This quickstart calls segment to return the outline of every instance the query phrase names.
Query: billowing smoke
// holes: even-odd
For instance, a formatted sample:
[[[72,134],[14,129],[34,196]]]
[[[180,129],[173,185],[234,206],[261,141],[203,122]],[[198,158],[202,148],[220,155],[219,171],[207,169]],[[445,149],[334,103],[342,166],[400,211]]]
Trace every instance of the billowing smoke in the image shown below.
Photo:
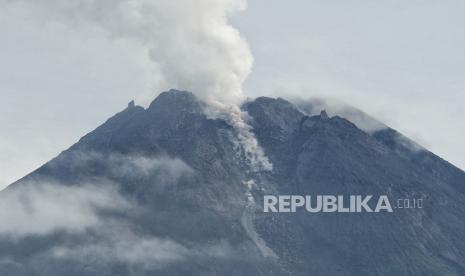
[[[246,42],[235,28],[228,24],[227,16],[246,8],[246,1],[242,0],[83,0],[64,1],[60,0],[0,0],[1,5],[13,5],[27,11],[25,15],[28,19],[34,18],[47,22],[57,22],[68,25],[72,28],[76,27],[85,28],[98,28],[104,31],[109,37],[119,39],[128,39],[140,43],[148,52],[149,57],[159,68],[168,87],[191,91],[208,102],[213,101],[219,101],[225,103],[239,103],[242,99],[241,85],[251,70],[253,58]]]
[[[271,165],[258,144],[246,121],[247,115],[237,106],[243,101],[242,84],[250,72],[253,60],[249,47],[238,31],[228,24],[228,16],[246,7],[246,0],[92,0],[76,0],[72,1],[52,0],[37,1],[33,0],[0,0],[11,5],[26,6],[30,14],[26,15],[31,18],[37,18],[45,22],[61,22],[71,27],[96,28],[101,29],[111,37],[118,39],[127,39],[138,42],[147,49],[149,58],[159,67],[167,86],[193,92],[212,107],[214,116],[226,119],[235,129],[239,146],[245,154],[253,170],[271,169]]]

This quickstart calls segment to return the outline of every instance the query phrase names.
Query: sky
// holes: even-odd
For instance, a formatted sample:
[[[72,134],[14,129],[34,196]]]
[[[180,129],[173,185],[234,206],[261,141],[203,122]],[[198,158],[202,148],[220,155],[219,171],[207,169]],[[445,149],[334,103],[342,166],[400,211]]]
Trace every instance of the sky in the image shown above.
[[[465,28],[465,2],[452,0],[386,1],[249,0],[247,9],[232,16],[230,22],[247,41],[254,59],[253,67],[243,87],[246,96],[253,97],[262,95],[305,98],[320,97],[340,100],[361,109],[401,132],[460,168],[465,169],[465,108]],[[156,95],[170,86],[159,79],[160,70],[148,57],[147,48],[133,40],[112,38],[98,28],[68,25],[60,22],[40,22],[28,16],[26,8],[8,9],[0,0],[0,47],[0,188],[4,187],[40,166],[66,149],[111,116],[124,108],[130,100],[135,99],[137,104],[147,106]]]

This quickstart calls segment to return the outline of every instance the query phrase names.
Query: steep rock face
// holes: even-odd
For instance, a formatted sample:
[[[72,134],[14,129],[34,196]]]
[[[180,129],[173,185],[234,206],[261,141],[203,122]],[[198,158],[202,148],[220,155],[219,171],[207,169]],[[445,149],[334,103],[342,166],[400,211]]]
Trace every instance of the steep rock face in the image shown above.
[[[155,268],[139,267],[122,262],[100,264],[98,259],[72,262],[68,265],[76,275],[100,275],[104,271],[114,269],[113,275],[128,275],[128,270],[138,275],[161,273],[165,275],[208,274],[219,275],[234,274],[259,275],[280,274],[280,268],[271,260],[263,258],[250,233],[244,229],[241,221],[246,205],[244,168],[231,137],[231,127],[222,120],[207,118],[202,111],[202,103],[196,99],[192,93],[172,90],[159,95],[146,110],[138,106],[129,106],[80,140],[69,149],[31,174],[9,187],[10,191],[24,186],[50,182],[70,186],[77,186],[89,183],[96,185],[116,185],[119,193],[129,201],[132,207],[119,215],[118,220],[129,226],[130,231],[153,237],[172,240],[184,248],[183,254],[188,255],[182,262]],[[0,272],[11,273],[30,273],[35,270],[38,275],[51,275],[65,263],[54,263],[47,258],[41,261],[52,263],[38,270],[36,256],[27,254],[27,239],[17,243],[6,240],[4,248],[17,248],[21,261],[26,263],[15,270],[11,267]],[[38,240],[36,252],[48,252],[61,245],[65,239],[71,248],[78,247],[79,243],[89,243],[100,238],[89,233],[83,236],[59,233],[67,237],[59,239],[55,233],[45,237],[33,237]]]
[[[108,233],[100,229],[79,233],[56,232],[13,241],[0,237],[0,255],[14,261],[0,266],[0,275],[62,275],[66,266],[68,275],[99,275],[110,270],[112,275],[314,275],[465,275],[465,220],[465,173],[427,151],[410,147],[410,142],[392,129],[385,129],[372,133],[363,131],[346,119],[336,116],[329,118],[325,112],[315,116],[306,114],[285,100],[262,97],[246,103],[242,107],[249,115],[254,134],[273,166],[273,170],[259,172],[252,176],[247,173],[247,164],[237,147],[232,127],[225,120],[208,118],[203,112],[204,104],[188,92],[172,90],[159,95],[147,109],[131,104],[56,158],[8,188],[13,190],[43,182],[52,182],[72,187],[90,183],[94,185],[114,185],[131,206],[121,212],[100,214],[109,229],[121,227],[135,235],[168,240],[175,243],[182,256],[163,265],[151,266],[136,264],[120,259],[105,261],[98,257],[62,259],[44,254],[65,245],[72,250],[107,238]],[[264,213],[260,208],[264,194],[307,195],[387,195],[391,198],[424,198],[424,208],[372,214],[362,213]]]
[[[383,139],[379,132],[371,135],[362,131],[345,119],[338,117],[328,118],[324,115],[308,117],[295,111],[276,110],[275,105],[281,101],[274,99],[274,103],[260,109],[248,108],[257,138],[277,168],[274,172],[279,194],[314,195],[387,195],[392,198],[425,198],[425,209],[400,210],[387,214],[310,214],[302,212],[294,215],[276,214],[260,216],[261,234],[275,252],[282,253],[281,258],[290,261],[295,273],[305,275],[302,271],[310,271],[317,275],[328,273],[332,275],[463,275],[465,260],[462,252],[465,245],[459,237],[465,226],[461,219],[465,204],[461,191],[465,183],[465,174],[429,152],[407,148],[407,139]],[[274,137],[262,133],[262,126],[274,125],[274,133],[289,133],[280,141],[285,149],[273,145]],[[277,118],[288,118],[284,124],[274,124]],[[283,159],[287,165],[280,171],[279,164]],[[298,117],[302,118],[298,126]]]

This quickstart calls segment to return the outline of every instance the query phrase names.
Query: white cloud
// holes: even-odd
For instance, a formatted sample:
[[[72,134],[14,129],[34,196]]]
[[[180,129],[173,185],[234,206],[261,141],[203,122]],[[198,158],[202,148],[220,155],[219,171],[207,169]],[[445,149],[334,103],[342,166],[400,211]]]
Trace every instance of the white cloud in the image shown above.
[[[147,156],[131,154],[123,154],[114,152],[105,154],[97,151],[79,151],[70,151],[59,160],[57,165],[64,165],[59,162],[66,162],[67,166],[73,167],[73,170],[79,170],[86,172],[88,165],[96,162],[102,165],[106,178],[113,177],[145,177],[154,176],[158,179],[164,179],[171,182],[176,180],[183,175],[193,174],[193,170],[185,162],[178,158],[171,158],[167,156],[147,157]],[[51,163],[50,166],[54,166],[55,163]]]
[[[156,268],[172,262],[179,261],[187,257],[189,250],[185,247],[172,240],[149,236],[136,235],[130,228],[119,224],[107,224],[106,226],[99,229],[99,237],[97,241],[90,243],[83,244],[72,247],[62,246],[57,246],[51,249],[50,254],[53,258],[62,259],[71,259],[86,263],[90,263],[97,259],[100,264],[119,262],[125,263],[130,265],[141,266],[145,268]]]
[[[247,248],[253,245],[249,243],[238,244],[234,246],[225,240],[212,241],[207,243],[191,243],[189,246],[183,245],[175,240],[165,237],[160,237],[136,233],[131,225],[120,222],[112,221],[107,221],[105,225],[97,229],[97,238],[89,242],[73,246],[67,245],[61,245],[53,247],[49,251],[44,253],[55,259],[69,259],[85,264],[95,264],[96,260],[98,264],[103,266],[117,262],[122,263],[142,269],[148,270],[161,268],[177,262],[188,261],[194,258],[210,258],[239,259],[250,253],[253,257],[253,253],[247,252]]]
[[[33,182],[29,182],[4,190],[0,195],[0,235],[6,235],[16,237],[20,237],[28,235],[41,235],[48,234],[54,231],[61,230],[75,232],[83,231],[89,228],[96,227],[100,224],[100,219],[98,215],[98,210],[123,210],[128,207],[128,203],[110,186],[83,185],[81,186],[66,186],[57,184]]]
[[[8,235],[12,236],[43,235],[59,230],[74,232],[79,232],[87,229],[100,227],[105,221],[100,218],[99,214],[100,210],[125,211],[133,207],[139,207],[134,202],[130,202],[118,192],[118,188],[123,183],[116,183],[114,179],[136,181],[141,178],[147,178],[154,182],[156,189],[162,189],[168,185],[175,184],[181,177],[190,175],[194,173],[193,169],[180,159],[163,156],[154,158],[138,155],[126,155],[114,153],[108,155],[93,151],[73,151],[68,153],[58,162],[77,170],[86,171],[93,164],[100,163],[103,175],[93,175],[90,179],[71,186],[64,183],[58,183],[44,180],[40,181],[24,180],[0,192],[0,235]],[[75,182],[71,178],[69,182]]]

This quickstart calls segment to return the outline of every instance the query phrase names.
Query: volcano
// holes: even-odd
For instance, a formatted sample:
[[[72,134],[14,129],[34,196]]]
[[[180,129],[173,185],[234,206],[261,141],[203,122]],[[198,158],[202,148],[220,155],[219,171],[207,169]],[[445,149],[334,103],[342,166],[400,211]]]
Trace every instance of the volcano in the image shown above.
[[[16,195],[19,208],[24,208],[29,217],[35,218],[38,196],[46,194],[48,187],[62,191],[46,198],[39,207],[50,211],[53,227],[27,230],[48,221],[25,222],[21,231],[14,227],[0,235],[0,275],[329,275],[333,276],[390,275],[465,275],[465,173],[389,127],[373,131],[367,131],[342,116],[331,116],[309,103],[306,108],[280,98],[260,97],[246,102],[241,106],[254,137],[272,165],[271,169],[251,169],[250,157],[237,141],[237,130],[226,119],[206,115],[207,105],[189,92],[171,90],[161,93],[146,109],[132,103],[52,160],[0,192],[0,201]],[[295,213],[263,212],[264,195],[385,195],[392,200],[393,212],[363,213],[311,213],[298,209]],[[421,199],[422,206],[414,208],[396,208],[399,200]],[[59,197],[65,218],[53,218],[56,211],[46,207]],[[74,219],[82,209],[88,210],[85,216]],[[14,224],[16,217],[12,216],[4,224]],[[77,197],[72,193],[86,190]]]

